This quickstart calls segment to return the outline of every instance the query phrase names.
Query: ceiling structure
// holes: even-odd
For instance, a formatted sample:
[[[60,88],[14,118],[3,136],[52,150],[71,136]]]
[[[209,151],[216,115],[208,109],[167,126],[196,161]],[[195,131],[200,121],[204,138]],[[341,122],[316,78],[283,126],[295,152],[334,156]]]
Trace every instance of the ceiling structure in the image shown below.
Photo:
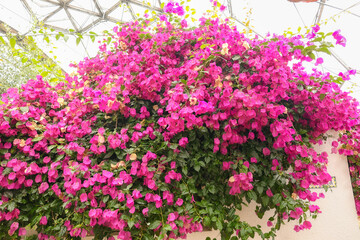
[[[309,26],[320,23],[324,31],[334,31],[340,28],[348,39],[348,45],[346,50],[336,47],[328,61],[328,65],[323,64],[324,70],[334,73],[351,69],[357,69],[360,73],[360,63],[354,53],[360,54],[360,35],[355,32],[360,25],[360,0],[337,1],[331,0],[287,0],[275,1],[261,0],[257,1],[243,0],[218,0],[228,8],[224,13],[225,16],[232,17],[241,28],[250,28],[255,35],[262,37],[268,32],[281,33],[289,27],[295,28]],[[115,24],[135,20],[138,16],[142,16],[147,9],[157,14],[164,12],[160,7],[162,2],[168,2],[168,0],[47,0],[1,0],[0,5],[0,19],[21,35],[33,34],[31,30],[34,26],[44,26],[65,33],[79,33],[85,35],[90,31],[100,33],[104,30],[112,29]],[[61,63],[61,67],[69,72],[73,70],[68,67],[70,60],[77,62],[86,57],[91,57],[97,54],[97,42],[93,43],[84,37],[78,47],[74,39],[70,39],[67,43],[59,41],[55,43],[58,50],[54,50],[44,45],[43,48],[44,52],[54,51]],[[197,16],[200,17],[204,10],[211,8],[208,0],[193,0],[188,4],[197,10]],[[244,6],[252,11],[252,24],[244,24]],[[325,22],[336,18],[333,16],[340,16],[335,23],[326,25]],[[360,80],[359,74],[353,81]]]
[[[125,0],[121,1],[117,0],[113,1],[109,0],[64,0],[20,0],[23,4],[29,14],[33,17],[35,21],[40,22],[46,27],[54,29],[58,31],[66,32],[70,29],[63,26],[65,21],[69,27],[69,24],[76,33],[83,33],[88,31],[99,23],[104,22],[120,23],[124,22],[123,15],[122,17],[116,16],[112,16],[115,12],[115,11],[122,7],[127,7],[131,15],[131,19],[126,19],[127,21],[136,19],[137,17],[133,6],[137,6],[158,12],[162,12],[160,6],[161,2],[158,0],[158,4],[147,4],[143,1],[135,0]],[[44,8],[47,11],[43,12]],[[44,14],[38,14],[42,12]]]

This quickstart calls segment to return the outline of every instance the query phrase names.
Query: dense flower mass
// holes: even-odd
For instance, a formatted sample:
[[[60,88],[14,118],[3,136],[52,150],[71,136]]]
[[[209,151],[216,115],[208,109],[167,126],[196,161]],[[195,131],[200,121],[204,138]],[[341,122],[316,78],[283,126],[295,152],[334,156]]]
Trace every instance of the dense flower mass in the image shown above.
[[[358,103],[330,81],[330,75],[318,71],[306,72],[302,63],[312,59],[300,49],[310,45],[298,36],[290,38],[278,36],[263,40],[249,39],[228,24],[203,18],[199,27],[191,29],[181,28],[164,20],[153,31],[136,22],[114,28],[112,44],[103,43],[97,57],[83,60],[77,66],[77,75],[53,87],[39,77],[22,86],[21,90],[10,89],[4,94],[0,108],[0,195],[0,237],[5,240],[24,235],[26,225],[35,226],[39,239],[83,237],[92,234],[100,239],[104,237],[124,239],[185,238],[188,233],[203,231],[203,227],[220,230],[223,239],[228,239],[235,234],[238,238],[254,237],[255,232],[263,238],[271,238],[284,222],[292,220],[300,222],[295,231],[311,228],[309,219],[321,211],[313,202],[323,196],[309,190],[309,185],[326,185],[331,178],[327,171],[327,153],[316,153],[311,144],[320,142],[329,129],[350,131],[358,123]],[[252,200],[258,204],[255,214],[261,218],[268,210],[274,210],[275,215],[267,220],[271,231],[266,233],[258,226],[251,226],[235,213]],[[176,4],[167,10],[179,11]]]

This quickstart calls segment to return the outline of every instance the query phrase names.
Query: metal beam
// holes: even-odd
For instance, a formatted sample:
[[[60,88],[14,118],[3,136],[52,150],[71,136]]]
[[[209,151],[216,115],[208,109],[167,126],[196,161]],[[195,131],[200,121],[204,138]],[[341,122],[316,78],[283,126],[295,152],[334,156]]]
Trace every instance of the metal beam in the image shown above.
[[[79,29],[76,24],[74,19],[70,13],[67,7],[64,7],[64,9],[71,23],[76,31],[77,32],[79,32]]]
[[[50,18],[56,14],[58,12],[63,9],[61,6],[60,7],[56,9],[50,13],[42,20],[44,23]]]
[[[155,6],[151,7],[138,0],[120,0],[104,12],[101,7],[97,0],[92,0],[95,6],[97,11],[93,11],[77,6],[72,5],[71,2],[74,0],[40,0],[40,1],[48,3],[58,7],[58,8],[49,13],[43,20],[44,26],[55,29],[55,30],[64,32],[68,32],[68,30],[64,28],[58,27],[50,24],[46,24],[47,21],[57,13],[63,9],[65,10],[66,14],[70,21],[76,32],[80,33],[84,32],[88,30],[93,26],[94,26],[102,21],[107,21],[115,23],[122,23],[124,22],[120,19],[108,16],[119,7],[122,2],[126,3],[134,20],[137,18],[135,12],[130,4],[134,4],[148,9],[154,10],[158,12],[164,12],[161,8]],[[91,23],[84,27],[78,26],[76,20],[69,10],[71,9],[75,11],[100,18]],[[32,12],[31,8],[25,0],[21,0],[29,13],[30,14],[35,17],[34,11]],[[160,6],[162,1],[158,0]]]
[[[69,33],[68,29],[63,28],[48,24],[44,23],[44,25],[43,23],[44,27],[50,28],[51,30],[51,28],[57,31],[62,32],[68,32]]]
[[[29,5],[28,4],[26,0],[21,0],[21,1],[25,8],[27,10],[31,17],[37,18],[36,17],[36,16]]]
[[[102,18],[98,18],[98,19],[91,23],[86,26],[79,31],[84,32],[85,32],[93,27],[94,27],[102,21],[104,20]]]
[[[104,16],[105,14],[105,18],[106,17],[111,13],[118,7],[119,7],[119,5],[123,2],[121,0],[119,1],[105,12]]]
[[[106,16],[102,19],[105,20],[115,23],[125,23],[121,20],[110,16]]]
[[[160,12],[164,12],[162,11],[164,10],[158,7],[152,6],[154,7],[150,7],[147,5],[143,4],[143,2],[142,1],[134,0],[127,0],[126,2],[135,4],[136,5],[150,9]]]
[[[56,5],[61,5],[62,1],[61,2],[52,0],[39,0],[41,1],[49,3]]]
[[[132,16],[133,20],[136,20],[137,18],[137,17],[131,5],[127,2],[126,3],[126,4]]]
[[[100,6],[97,0],[93,0],[94,3],[96,8],[97,8],[98,12],[103,16],[104,15],[103,11],[102,11]]]
[[[319,24],[321,19],[322,14],[325,4],[326,6],[325,1],[327,0],[321,0],[318,10],[316,17],[315,24]],[[341,64],[339,65],[341,65],[348,71],[352,70],[351,69],[334,51],[330,49],[329,50],[332,56]],[[359,4],[360,2],[357,3],[351,6],[345,10],[342,10],[342,12],[346,11],[346,10],[351,8]],[[343,87],[343,86],[345,82],[343,82],[340,86],[340,88]]]
[[[228,8],[230,13],[230,16],[233,17],[232,1],[233,0],[227,0],[228,4]]]
[[[315,21],[314,25],[319,24],[321,19],[324,7],[324,4],[326,0],[321,0],[321,2],[319,2],[323,4],[320,4],[316,15]]]
[[[336,9],[341,11],[341,13],[343,12],[347,12],[347,13],[357,17],[360,17],[360,15],[356,14],[351,12],[346,9],[344,9],[328,4],[321,2],[316,2],[316,3],[326,6]]]
[[[103,14],[99,12],[96,12],[92,11],[79,7],[71,5],[68,5],[67,8],[73,10],[84,13],[95,16],[99,17],[103,17]]]

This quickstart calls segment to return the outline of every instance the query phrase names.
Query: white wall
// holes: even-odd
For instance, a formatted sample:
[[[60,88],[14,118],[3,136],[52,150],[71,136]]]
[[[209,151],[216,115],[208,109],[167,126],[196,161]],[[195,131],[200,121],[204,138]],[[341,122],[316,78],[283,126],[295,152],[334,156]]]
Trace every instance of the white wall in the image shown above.
[[[276,240],[360,240],[360,230],[356,212],[354,198],[352,190],[348,166],[346,157],[336,154],[331,154],[331,143],[333,139],[329,138],[326,144],[320,146],[316,146],[316,151],[321,152],[326,151],[329,155],[329,159],[328,170],[331,176],[335,176],[337,181],[337,187],[331,189],[326,192],[322,189],[317,189],[313,191],[322,192],[325,194],[325,199],[321,199],[315,202],[315,204],[319,205],[322,212],[315,220],[311,219],[312,225],[312,229],[295,232],[293,228],[295,224],[291,222],[286,225],[282,226],[277,235]],[[255,204],[251,204],[248,208],[244,208],[239,214],[243,219],[247,219],[249,223],[256,225],[259,224],[265,229],[269,229],[266,224],[267,220],[266,214],[262,220],[257,218],[253,211],[255,208]],[[188,237],[189,240],[203,240],[208,236],[220,239],[218,232],[205,232],[201,233],[193,234]],[[270,214],[267,215],[269,218]]]

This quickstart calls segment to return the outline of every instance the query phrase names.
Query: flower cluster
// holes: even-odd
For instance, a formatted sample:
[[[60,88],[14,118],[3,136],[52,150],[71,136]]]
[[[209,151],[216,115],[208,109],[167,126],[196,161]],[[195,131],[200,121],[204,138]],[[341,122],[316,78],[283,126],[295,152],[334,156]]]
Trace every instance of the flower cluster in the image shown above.
[[[340,34],[340,30],[336,30],[338,31],[335,31],[332,35],[336,41],[336,44],[338,44],[344,47],[346,46],[346,38]]]
[[[360,158],[359,154],[360,150],[360,141],[359,143],[360,135],[360,130],[358,125],[350,130],[344,132],[340,134],[338,141],[334,141],[332,144],[332,152],[341,154],[347,156],[349,164],[349,167],[354,196],[355,200],[355,204],[358,216],[360,216]]]
[[[9,239],[24,235],[26,226],[36,227],[39,239],[71,238],[95,235],[97,239],[117,237],[126,240],[136,238],[155,239],[185,238],[188,233],[203,231],[203,227],[220,230],[223,239],[246,238],[257,233],[263,238],[273,238],[278,227],[286,221],[299,221],[296,231],[310,228],[309,216],[314,217],[321,210],[311,203],[324,196],[310,191],[309,185],[326,185],[331,178],[327,171],[327,153],[316,153],[312,145],[321,141],[328,130],[348,130],[359,124],[357,102],[329,81],[329,75],[316,70],[307,73],[301,63],[310,59],[296,46],[307,46],[300,36],[291,37],[275,36],[269,40],[249,39],[232,27],[215,19],[202,19],[202,25],[193,29],[179,28],[168,22],[149,30],[137,21],[114,28],[112,43],[101,45],[99,54],[76,65],[77,75],[65,78],[67,82],[52,86],[39,77],[22,86],[21,90],[10,89],[4,94],[0,108],[0,195],[0,238]],[[267,210],[274,210],[275,215],[268,220],[268,226],[276,226],[264,234],[259,226],[251,226],[234,213],[253,200],[259,205],[255,213],[261,218]],[[179,11],[179,5],[170,2],[165,11]]]
[[[171,2],[171,1],[169,2],[165,5],[163,9],[165,13],[172,13],[176,14],[180,16],[183,16],[185,13],[185,9],[184,11],[183,5],[182,7],[179,3],[175,2]]]

